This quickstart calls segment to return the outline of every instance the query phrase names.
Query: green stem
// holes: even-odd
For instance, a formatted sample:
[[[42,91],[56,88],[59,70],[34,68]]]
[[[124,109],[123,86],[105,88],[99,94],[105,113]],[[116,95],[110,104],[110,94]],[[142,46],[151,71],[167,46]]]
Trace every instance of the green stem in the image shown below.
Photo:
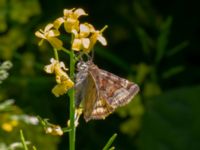
[[[70,102],[70,125],[71,131],[69,133],[69,150],[75,150],[75,138],[76,128],[74,122],[75,124],[75,90],[73,87],[72,90],[71,88],[69,92]],[[75,68],[75,64],[74,53],[72,50],[70,53],[70,77],[73,82],[74,80]]]
[[[67,49],[63,47],[62,48],[61,50],[70,55],[71,51],[70,51]]]
[[[54,48],[54,53],[56,61],[57,60],[59,60],[57,49]]]
[[[23,135],[23,131],[21,129],[20,132],[20,136],[21,140],[24,150],[28,150],[28,148],[26,144],[25,139]]]

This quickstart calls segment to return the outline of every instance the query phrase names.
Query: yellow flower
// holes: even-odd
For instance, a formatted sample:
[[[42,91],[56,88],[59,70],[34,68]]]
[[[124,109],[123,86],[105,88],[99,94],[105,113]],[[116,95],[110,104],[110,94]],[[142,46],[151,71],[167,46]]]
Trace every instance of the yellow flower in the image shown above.
[[[103,37],[102,32],[108,27],[106,26],[101,30],[100,31],[96,30],[95,29],[92,25],[88,23],[83,23],[85,24],[80,24],[79,31],[78,33],[77,30],[72,30],[74,37],[72,44],[72,50],[78,51],[82,50],[87,53],[89,53],[92,49],[98,40],[103,46],[107,45],[107,43],[106,39]]]
[[[106,28],[108,27],[106,25],[102,30],[98,31],[100,30],[95,30],[93,31],[91,36],[90,37],[90,44],[88,48],[84,48],[83,51],[87,53],[89,53],[92,49],[98,40],[103,46],[106,46],[107,44],[107,42],[105,38],[102,34],[102,33],[105,29]]]
[[[3,123],[1,127],[2,127],[2,129],[8,132],[11,132],[13,130],[13,126],[9,123]]]
[[[50,62],[52,63],[50,64],[45,66],[45,68],[44,68],[47,73],[55,73],[57,85],[52,89],[52,93],[57,97],[59,97],[61,95],[65,94],[68,90],[74,86],[74,84],[66,73],[67,68],[65,66],[63,62],[60,62],[52,58],[51,58]]]
[[[40,30],[35,32],[35,35],[40,38],[42,39],[39,43],[40,46],[42,44],[44,39],[48,41],[52,46],[58,50],[62,48],[63,44],[62,41],[57,38],[58,35],[59,37],[60,33],[56,28],[55,28],[53,24],[49,24],[43,29],[45,30],[41,30],[40,28]]]
[[[77,30],[72,30],[72,32],[74,36],[74,38],[72,44],[72,50],[80,51],[82,49],[88,49],[90,45],[90,40],[88,36],[90,35],[91,31],[91,25],[86,23],[84,24],[80,24],[80,29],[78,34]]]
[[[20,123],[16,120],[11,120],[10,123],[13,127],[15,127]]]
[[[2,129],[8,132],[11,132],[15,126],[16,127],[18,125],[18,121],[14,120],[11,120],[11,121],[3,123],[1,127],[2,127]]]
[[[71,33],[72,31],[73,30],[77,30],[78,32],[79,26],[79,22],[78,18],[81,16],[86,16],[87,14],[83,9],[79,8],[75,10],[74,8],[69,10],[68,9],[64,9],[64,27],[66,31],[67,32]],[[63,21],[61,20],[60,20],[61,22],[60,23]]]

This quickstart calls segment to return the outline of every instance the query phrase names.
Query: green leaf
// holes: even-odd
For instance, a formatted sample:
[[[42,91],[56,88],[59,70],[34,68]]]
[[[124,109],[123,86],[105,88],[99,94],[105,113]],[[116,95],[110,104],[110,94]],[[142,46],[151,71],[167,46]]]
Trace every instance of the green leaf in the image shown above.
[[[175,48],[170,49],[166,55],[169,56],[175,55],[175,54],[179,52],[185,48],[189,45],[189,42],[187,41],[185,41],[181,43],[174,47]]]
[[[178,66],[171,68],[166,71],[162,74],[162,77],[166,79],[167,78],[171,77],[183,71],[184,71],[185,67],[183,66]]]
[[[159,36],[158,36],[156,48],[157,51],[155,60],[157,64],[161,59],[162,59],[165,53],[167,47],[168,41],[168,37],[170,32],[170,28],[172,23],[172,17],[168,17],[165,22],[164,21],[162,25],[161,23],[160,34]]]
[[[115,150],[115,147],[111,147],[111,148],[108,149],[110,150]]]
[[[137,27],[136,30],[138,36],[141,44],[142,46],[142,50],[143,50],[145,54],[149,54],[150,52],[150,45],[151,41],[150,43],[150,38],[143,28],[139,27]]]
[[[109,150],[113,147],[110,148],[110,147],[116,138],[117,136],[116,132],[114,135],[113,133],[113,135],[108,141],[104,147],[103,150]]]

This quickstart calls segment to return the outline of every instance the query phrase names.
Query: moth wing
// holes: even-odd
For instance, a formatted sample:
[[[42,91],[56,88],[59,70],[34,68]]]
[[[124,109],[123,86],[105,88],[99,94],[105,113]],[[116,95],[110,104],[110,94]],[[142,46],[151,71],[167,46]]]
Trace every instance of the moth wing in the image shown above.
[[[103,119],[111,113],[112,113],[114,109],[110,106],[108,104],[106,100],[102,99],[99,95],[98,85],[96,84],[96,80],[95,80],[93,75],[90,73],[88,73],[88,78],[87,76],[86,82],[85,93],[83,102],[84,114],[84,118],[87,122],[88,121],[92,119]]]
[[[84,115],[84,119],[87,121],[89,121],[91,118],[92,113],[94,109],[96,103],[99,98],[99,95],[97,86],[95,81],[93,77],[89,72],[88,75],[85,81],[85,87],[83,87],[84,89],[83,107],[84,109],[83,111]]]
[[[76,107],[79,107],[80,103],[83,101],[85,93],[85,87],[87,84],[87,79],[86,81],[88,74],[84,73],[86,72],[81,71],[77,73],[76,77],[75,92],[75,103]]]
[[[95,104],[95,106],[91,114],[89,119],[104,119],[110,114],[114,111],[114,108],[108,104],[106,100],[101,97],[100,100],[99,98]],[[87,121],[89,121],[88,119]]]
[[[130,102],[138,92],[139,90],[139,89],[138,85],[123,78],[117,76],[111,73],[101,69],[99,69],[99,74],[93,74],[95,80],[99,89],[100,98],[101,96],[102,98],[102,99],[106,100],[107,103],[114,108],[117,108],[118,106],[122,106]]]

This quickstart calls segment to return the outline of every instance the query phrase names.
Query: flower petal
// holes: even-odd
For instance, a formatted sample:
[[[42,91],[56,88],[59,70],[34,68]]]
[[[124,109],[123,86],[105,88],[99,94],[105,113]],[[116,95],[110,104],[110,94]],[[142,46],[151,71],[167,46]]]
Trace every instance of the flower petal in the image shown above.
[[[63,24],[65,20],[61,17],[59,18],[57,18],[54,22],[53,24],[55,29],[59,29],[62,24]]]
[[[60,32],[57,30],[51,30],[47,33],[47,37],[55,37],[60,35]]]
[[[87,38],[82,38],[82,44],[84,49],[88,49],[90,45],[90,40]]]
[[[86,23],[84,24],[88,24],[87,25],[89,28],[90,32],[93,32],[91,33],[95,32],[95,28],[94,27],[92,24]]]
[[[89,36],[90,33],[90,29],[88,25],[86,24],[80,24],[80,37],[85,37]]]
[[[64,85],[65,84],[58,84],[52,89],[52,93],[57,97],[59,97],[61,95],[65,94],[67,91]]]
[[[79,39],[77,39],[75,38],[72,44],[72,50],[78,51],[81,50],[82,46],[82,41]]]
[[[74,36],[74,38],[78,38],[79,36],[77,30],[73,29],[71,32]]]
[[[52,46],[56,49],[58,50],[62,49],[63,45],[63,42],[57,38],[53,37],[51,37],[47,39]]]
[[[75,85],[74,84],[69,78],[69,80],[64,82],[65,83],[58,84],[52,89],[52,93],[57,97],[58,97],[64,94],[71,88]]]
[[[62,62],[59,63],[61,69],[65,70],[66,71],[69,69],[67,68],[66,68],[64,63]]]
[[[100,34],[97,38],[98,41],[104,46],[108,45],[107,44],[107,42],[105,38],[101,35]]]
[[[36,31],[35,34],[35,36],[40,37],[38,38],[46,39],[46,38],[43,33],[39,32],[41,31]]]
[[[48,24],[47,25],[44,30],[45,33],[49,31],[53,26],[54,25],[50,23]]]
[[[52,64],[48,64],[50,65],[46,65],[44,68],[45,72],[50,74],[54,72],[54,65]]]
[[[66,31],[66,32],[71,33],[73,29],[74,30],[77,30],[78,32],[79,28],[79,21],[75,19],[71,18],[68,18],[64,23],[64,27]]]
[[[70,16],[75,8],[71,8],[73,9],[65,9],[64,8],[63,13],[65,17],[69,17],[69,14]]]
[[[84,15],[84,16],[88,15],[83,9],[79,8],[75,10],[74,13],[75,17],[78,18],[79,18],[79,17]]]

